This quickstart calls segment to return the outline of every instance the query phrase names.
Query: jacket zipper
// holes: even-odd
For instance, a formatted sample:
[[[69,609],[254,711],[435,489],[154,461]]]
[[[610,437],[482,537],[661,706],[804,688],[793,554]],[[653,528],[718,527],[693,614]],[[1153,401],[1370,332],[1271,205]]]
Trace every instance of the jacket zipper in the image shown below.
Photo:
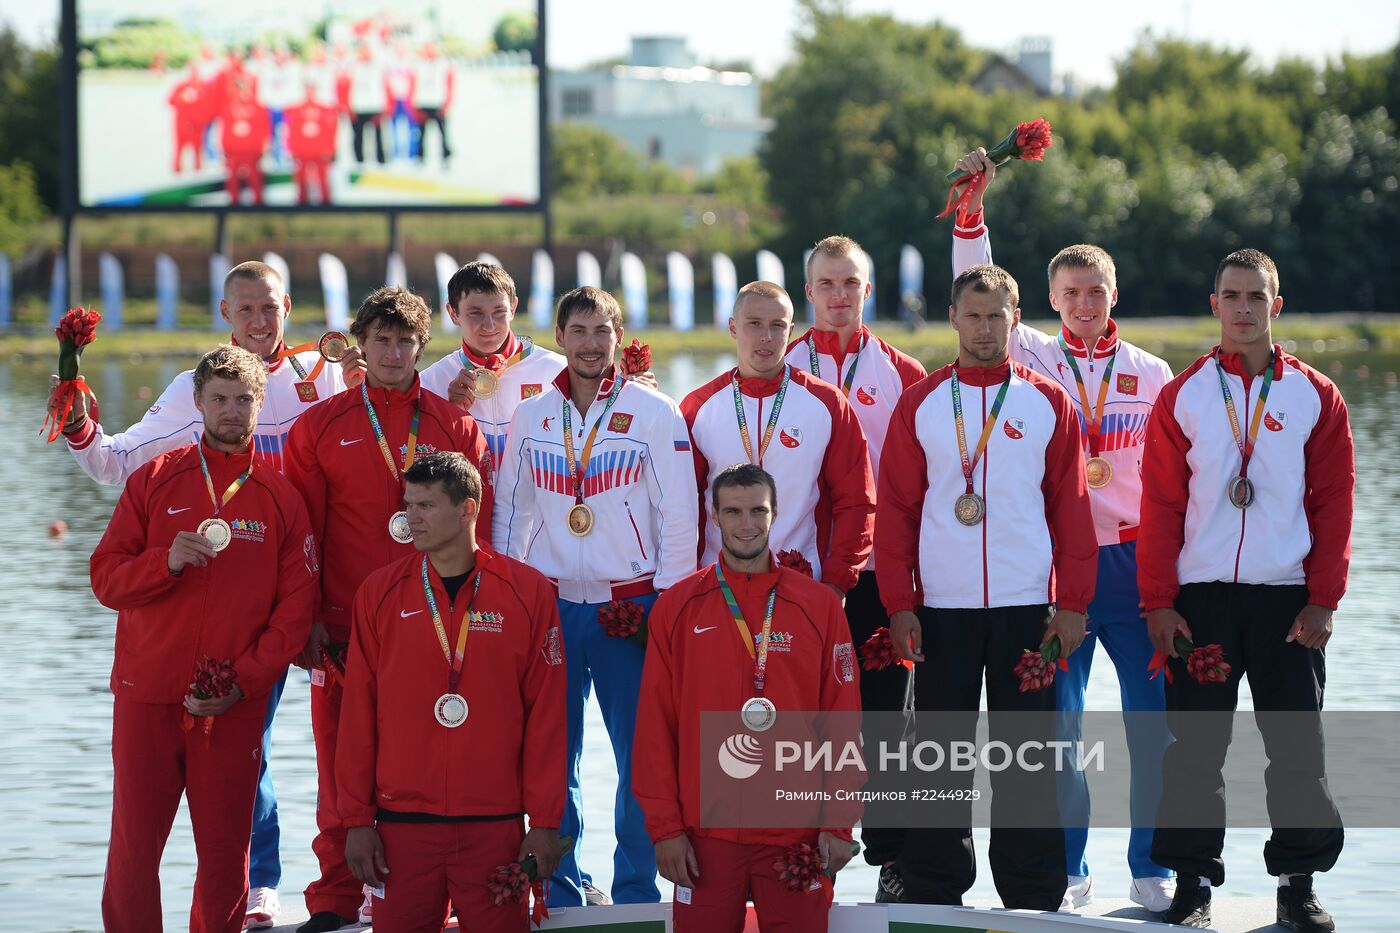
[[[624,499],[624,506],[635,535],[639,550],[644,561],[648,559],[637,524],[630,509],[630,501]]]
[[[990,603],[989,594],[989,572],[987,552],[987,527],[989,516],[984,504],[984,513],[983,520],[980,524],[982,533],[982,559],[984,602],[984,608],[989,608]],[[990,435],[987,446],[984,450],[982,458],[983,476],[983,496],[985,505],[989,491],[988,476],[988,468],[990,448]],[[986,399],[987,389],[984,385],[981,393],[984,430],[987,417]]]
[[[1240,508],[1240,533],[1234,567],[1234,577],[1233,582],[1239,583],[1239,569],[1245,531],[1245,525],[1248,509]],[[1244,389],[1244,405],[1241,414],[1247,419],[1251,409],[1250,402],[1251,387],[1242,377],[1241,381]],[[1248,440],[1248,420],[1241,422],[1241,427],[1245,433],[1246,444]]]

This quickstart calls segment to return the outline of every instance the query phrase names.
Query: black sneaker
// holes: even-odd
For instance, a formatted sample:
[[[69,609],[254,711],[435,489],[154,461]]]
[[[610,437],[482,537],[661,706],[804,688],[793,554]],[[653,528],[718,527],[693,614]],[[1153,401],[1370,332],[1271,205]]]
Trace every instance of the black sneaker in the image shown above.
[[[1290,885],[1279,887],[1277,893],[1277,924],[1300,933],[1333,933],[1335,926],[1332,916],[1322,908],[1313,889],[1312,875],[1295,875],[1290,878]]]
[[[346,926],[359,924],[359,917],[342,917],[331,911],[314,912],[307,921],[297,928],[296,933],[328,933]]]
[[[610,897],[601,890],[597,888],[589,881],[583,881],[582,886],[586,906],[612,905]]]
[[[1194,928],[1209,928],[1212,922],[1211,911],[1211,887],[1199,884],[1199,879],[1189,879],[1188,883],[1179,883],[1173,900],[1167,911],[1162,914],[1160,922]]]
[[[883,866],[880,870],[877,891],[875,899],[875,903],[903,903],[905,890],[902,876],[894,863]]]

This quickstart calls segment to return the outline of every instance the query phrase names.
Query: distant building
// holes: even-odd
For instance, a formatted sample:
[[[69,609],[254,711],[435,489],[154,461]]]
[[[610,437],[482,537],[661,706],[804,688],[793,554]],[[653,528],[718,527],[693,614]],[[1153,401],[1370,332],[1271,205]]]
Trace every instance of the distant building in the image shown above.
[[[1052,71],[1053,55],[1053,41],[1048,37],[1029,37],[1022,40],[1018,49],[1006,55],[993,54],[972,82],[973,86],[986,94],[1002,90],[1048,96],[1056,93]]]
[[[604,128],[639,153],[694,176],[710,175],[719,169],[726,159],[755,154],[772,123],[760,114],[760,87],[756,78],[748,72],[718,71],[700,65],[680,37],[634,37],[627,62],[578,70],[552,70],[550,76],[550,118],[556,122],[580,121]]]

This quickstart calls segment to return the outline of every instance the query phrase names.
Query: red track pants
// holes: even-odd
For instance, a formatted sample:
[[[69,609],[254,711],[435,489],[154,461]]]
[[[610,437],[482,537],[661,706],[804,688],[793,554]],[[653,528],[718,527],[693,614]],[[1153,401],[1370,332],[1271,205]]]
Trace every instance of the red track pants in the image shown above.
[[[191,731],[182,730],[183,707],[178,704],[147,704],[117,698],[114,703],[112,745],[114,784],[111,836],[102,897],[103,928],[111,933],[163,930],[159,873],[161,857],[183,792],[188,802],[198,863],[189,926],[194,933],[241,932],[246,911],[248,851],[259,766],[266,699],[242,700],[216,719],[207,737],[198,720]]]
[[[306,906],[310,913],[330,911],[344,917],[355,917],[363,900],[362,885],[351,873],[345,859],[346,832],[338,812],[335,770],[338,728],[343,692],[338,680],[327,678],[326,686],[311,686],[311,720],[315,744],[318,780],[316,819],[318,833],[313,842],[313,850],[319,861],[321,875],[305,889]]]
[[[521,819],[499,821],[451,823],[379,823],[377,828],[383,842],[389,873],[384,879],[385,898],[373,901],[375,933],[441,933],[449,904],[456,910],[463,933],[523,933],[528,930],[526,902],[494,904],[486,884],[496,867],[515,861],[524,832]]]
[[[826,883],[818,890],[791,891],[773,866],[786,852],[787,846],[743,844],[696,835],[688,831],[700,873],[687,904],[683,902],[683,889],[677,888],[673,912],[673,930],[677,933],[741,933],[745,925],[747,901],[753,901],[762,933],[825,933],[833,894],[832,886]]]

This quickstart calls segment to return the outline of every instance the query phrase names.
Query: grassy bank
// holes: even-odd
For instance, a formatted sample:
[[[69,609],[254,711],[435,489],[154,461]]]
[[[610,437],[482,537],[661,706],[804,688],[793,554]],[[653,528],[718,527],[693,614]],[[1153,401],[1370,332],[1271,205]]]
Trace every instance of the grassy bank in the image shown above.
[[[1305,354],[1348,352],[1400,352],[1400,315],[1297,315],[1284,315],[1275,325],[1275,336],[1289,348]],[[142,358],[175,357],[187,359],[205,351],[228,334],[197,325],[195,315],[180,315],[188,325],[180,331],[157,332],[128,313],[129,327],[118,333],[104,332],[90,352],[95,356],[119,355]],[[1219,330],[1214,318],[1213,317],[1129,319],[1121,323],[1124,337],[1157,354],[1204,350],[1217,342]],[[657,328],[627,333],[649,343],[657,355],[668,356],[678,352],[713,353],[733,351],[733,340],[725,330],[703,326],[689,333]],[[906,352],[925,360],[951,357],[955,348],[954,333],[945,323],[937,322],[912,330],[896,324],[878,323],[874,332]],[[34,328],[0,334],[0,360],[48,359],[56,354],[56,341],[47,329]],[[455,342],[447,335],[437,334],[430,345],[427,356],[443,352]],[[321,330],[297,326],[289,329],[290,340],[313,339]],[[545,346],[554,347],[553,332],[540,333],[524,325],[521,329]],[[303,321],[321,318],[321,308],[297,308],[296,317]],[[1031,325],[1050,330],[1052,321],[1031,321]]]

